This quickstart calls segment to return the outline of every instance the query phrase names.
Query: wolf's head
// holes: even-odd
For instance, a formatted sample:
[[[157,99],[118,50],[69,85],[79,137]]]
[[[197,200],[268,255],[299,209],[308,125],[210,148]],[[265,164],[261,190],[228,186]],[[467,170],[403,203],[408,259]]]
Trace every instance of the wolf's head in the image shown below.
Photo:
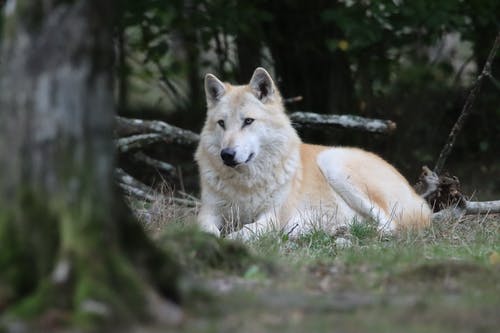
[[[222,82],[210,73],[205,76],[205,88],[207,103],[207,119],[201,135],[201,144],[212,160],[225,166],[237,169],[245,165],[251,165],[264,158],[276,160],[281,157],[271,155],[282,153],[283,148],[289,142],[298,139],[283,108],[282,99],[276,85],[267,71],[257,67],[248,85],[235,86]]]

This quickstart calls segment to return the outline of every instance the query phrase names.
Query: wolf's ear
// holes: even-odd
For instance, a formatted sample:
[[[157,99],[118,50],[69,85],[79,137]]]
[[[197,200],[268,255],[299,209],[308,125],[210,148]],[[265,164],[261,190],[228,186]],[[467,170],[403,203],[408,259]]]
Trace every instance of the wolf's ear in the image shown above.
[[[275,91],[275,86],[273,81],[271,77],[267,71],[263,67],[258,67],[254,72],[250,81],[249,85],[254,93],[256,97],[264,103],[270,98],[274,97]]]
[[[204,86],[205,86],[205,91],[207,103],[208,107],[215,105],[225,93],[226,89],[223,83],[216,77],[212,74],[206,74]]]

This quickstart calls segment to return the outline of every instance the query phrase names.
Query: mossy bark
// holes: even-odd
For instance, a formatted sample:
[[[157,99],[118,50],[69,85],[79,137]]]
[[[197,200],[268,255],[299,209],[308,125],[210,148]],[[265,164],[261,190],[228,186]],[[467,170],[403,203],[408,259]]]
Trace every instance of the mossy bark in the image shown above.
[[[131,217],[122,201],[116,196],[112,180],[114,150],[112,142],[113,112],[114,105],[112,83],[113,55],[112,30],[114,1],[83,0],[47,1],[18,0],[6,12],[5,22],[9,22],[2,41],[0,67],[0,273],[0,312],[30,317],[42,314],[52,308],[67,312],[69,318],[85,326],[110,319],[140,319],[148,317],[145,293],[151,283],[169,299],[178,301],[178,267],[175,261],[152,244],[139,225]]]

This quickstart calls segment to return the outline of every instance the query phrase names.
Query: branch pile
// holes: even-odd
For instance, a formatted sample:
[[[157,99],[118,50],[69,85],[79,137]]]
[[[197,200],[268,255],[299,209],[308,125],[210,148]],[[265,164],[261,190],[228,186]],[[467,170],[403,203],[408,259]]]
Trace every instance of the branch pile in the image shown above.
[[[427,167],[424,166],[418,182],[415,186],[416,191],[424,198],[428,201],[434,212],[445,210],[451,207],[461,213],[465,214],[500,213],[500,200],[496,201],[477,202],[468,200],[462,192],[460,186],[460,182],[458,177],[446,174],[439,176]]]

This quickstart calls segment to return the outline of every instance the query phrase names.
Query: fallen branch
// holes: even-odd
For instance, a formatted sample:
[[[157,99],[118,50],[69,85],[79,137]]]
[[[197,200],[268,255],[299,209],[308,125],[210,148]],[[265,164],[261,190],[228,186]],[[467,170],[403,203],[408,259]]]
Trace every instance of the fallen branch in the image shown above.
[[[469,214],[481,214],[486,212],[489,213],[500,213],[500,199],[495,201],[476,202],[472,201],[465,201],[465,211]]]
[[[145,192],[140,189],[124,183],[119,182],[118,184],[126,194],[137,199],[142,201],[151,202],[155,200],[154,196],[151,195]]]
[[[170,143],[174,143],[182,145],[193,146],[197,145],[199,139],[199,135],[191,131],[174,126],[162,121],[154,120],[146,120],[126,118],[117,116],[116,119],[116,126],[115,133],[118,137],[136,134],[153,133],[160,134],[165,142]]]
[[[115,177],[118,183],[123,190],[128,194],[141,200],[150,202],[155,200],[155,198],[158,194],[153,189],[139,181],[125,172],[122,168],[115,168]]]
[[[290,114],[290,118],[295,125],[304,126],[333,126],[331,125],[378,133],[390,133],[396,129],[396,125],[393,121],[367,118],[353,115],[342,115],[320,114],[308,112],[295,112]]]
[[[133,150],[141,149],[146,147],[152,144],[164,141],[164,137],[160,134],[156,133],[149,133],[147,134],[141,134],[125,137],[115,140],[116,147],[119,152],[124,153]]]
[[[303,96],[299,96],[301,95],[293,97],[283,99],[283,103],[286,104],[290,104],[299,102],[303,100]]]
[[[188,207],[196,207],[200,201],[193,199],[189,199],[179,198],[172,196],[166,196],[156,191],[150,187],[136,179],[130,175],[120,168],[115,168],[115,177],[117,181],[119,186],[123,189],[125,193],[133,197],[142,201],[151,202],[159,200],[166,200],[170,201],[175,204],[182,205]]]
[[[176,177],[176,170],[174,166],[166,162],[161,161],[150,157],[145,154],[142,152],[138,152],[133,155],[133,158],[137,161],[139,161],[148,165],[158,170],[166,172],[169,176],[174,177]]]
[[[425,165],[422,169],[423,170],[415,189],[421,196],[427,200],[435,212],[447,211],[440,215],[452,214],[454,216],[458,214],[479,214],[500,213],[500,200],[494,201],[477,202],[467,200],[460,190],[460,183],[458,178],[446,175],[439,176]]]
[[[460,114],[449,135],[446,143],[442,149],[433,171],[437,174],[441,174],[445,163],[455,143],[457,136],[471,112],[473,104],[480,90],[483,79],[491,76],[491,65],[500,45],[500,31],[497,35],[492,48],[489,54],[486,62],[481,73],[474,83]]]

